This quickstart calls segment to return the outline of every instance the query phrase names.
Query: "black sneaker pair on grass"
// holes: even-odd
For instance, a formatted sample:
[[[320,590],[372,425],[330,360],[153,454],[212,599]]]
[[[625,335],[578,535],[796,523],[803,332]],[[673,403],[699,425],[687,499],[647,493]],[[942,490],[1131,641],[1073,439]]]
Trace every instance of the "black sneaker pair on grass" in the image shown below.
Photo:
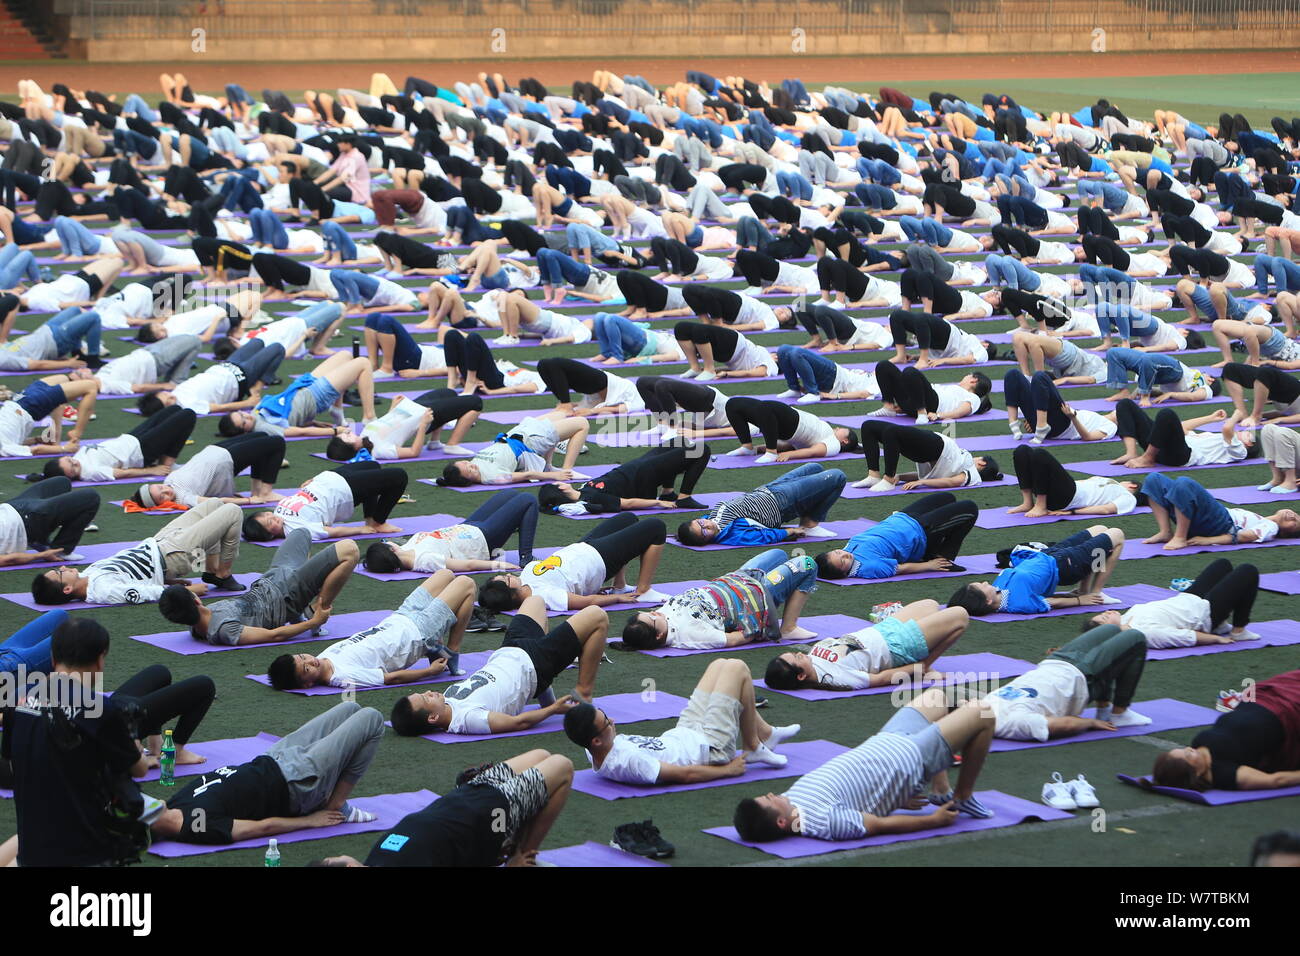
[[[476,607],[472,610],[471,619],[466,628],[466,632],[504,631],[504,625],[497,616]]]
[[[617,826],[609,846],[650,858],[661,859],[673,856],[676,848],[661,836],[659,829],[653,825],[651,819],[640,823],[631,823]]]

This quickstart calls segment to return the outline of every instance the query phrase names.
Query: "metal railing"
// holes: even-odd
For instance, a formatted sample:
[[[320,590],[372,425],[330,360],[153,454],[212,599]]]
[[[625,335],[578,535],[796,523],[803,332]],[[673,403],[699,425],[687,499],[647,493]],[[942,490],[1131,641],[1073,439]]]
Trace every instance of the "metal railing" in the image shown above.
[[[210,38],[303,40],[325,38],[446,38],[449,42],[501,30],[526,41],[529,36],[607,35],[615,45],[622,38],[698,36],[790,36],[795,29],[825,34],[922,32],[951,34],[1056,32],[1096,28],[1157,34],[1168,29],[1204,29],[1222,32],[1265,30],[1300,35],[1300,0],[506,0],[137,0],[53,0],[53,13],[70,17],[71,36],[84,40],[188,38],[196,27],[204,29]]]

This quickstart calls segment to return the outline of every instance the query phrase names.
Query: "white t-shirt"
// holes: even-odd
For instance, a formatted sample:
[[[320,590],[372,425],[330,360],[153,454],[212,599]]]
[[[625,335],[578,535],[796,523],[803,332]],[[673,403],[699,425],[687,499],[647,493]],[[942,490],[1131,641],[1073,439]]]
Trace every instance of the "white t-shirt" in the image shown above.
[[[545,384],[538,373],[522,368],[508,361],[499,360],[495,363],[497,368],[502,374],[507,385],[522,385],[528,383],[535,385],[535,390],[539,392],[545,390]]]
[[[301,488],[293,495],[278,502],[273,513],[283,518],[285,532],[299,528],[307,528],[315,541],[327,538],[326,526],[348,520],[352,515],[354,507],[351,489],[346,480],[335,472],[328,471],[316,475],[307,487]]]
[[[1073,249],[1066,243],[1050,241],[1040,239],[1038,252],[1033,258],[1047,264],[1056,264],[1061,265],[1075,263],[1075,257]]]
[[[1227,509],[1237,531],[1253,531],[1257,534],[1256,543],[1263,543],[1271,540],[1279,534],[1280,528],[1277,523],[1265,517],[1244,509],[1236,508]]]
[[[738,324],[749,324],[755,322],[761,323],[762,330],[772,330],[779,327],[779,322],[770,306],[753,297],[742,293],[738,293],[741,303],[736,322]],[[812,291],[816,291],[818,287],[814,284]]]
[[[218,335],[229,330],[230,322],[228,313],[224,305],[211,305],[185,312],[176,313],[164,320],[164,326],[169,336],[174,335],[203,335],[215,319],[221,319],[216,328]]]
[[[601,589],[607,576],[606,566],[599,552],[588,543],[579,542],[562,548],[547,558],[533,561],[524,567],[520,574],[521,582],[530,587],[533,594],[542,598],[548,610],[560,612],[568,611],[568,594],[593,595]]]
[[[1076,493],[1065,510],[1074,510],[1112,503],[1116,505],[1116,515],[1128,514],[1135,510],[1137,504],[1135,496],[1115,479],[1102,476],[1095,476],[1076,480]]]
[[[1148,253],[1131,253],[1128,271],[1130,275],[1141,274],[1155,276],[1162,276],[1168,271],[1168,264],[1163,260]]]
[[[49,283],[39,283],[28,290],[25,294],[27,311],[39,313],[56,313],[69,304],[90,300],[90,290],[87,282],[73,273],[65,273]]]
[[[607,386],[605,396],[602,400],[595,394],[584,395],[585,407],[595,407],[599,404],[610,406],[624,405],[627,413],[645,410],[644,401],[632,380],[606,371]]]
[[[227,364],[217,364],[177,385],[173,392],[177,405],[190,409],[201,415],[208,414],[212,405],[232,403],[238,398],[240,383],[235,366]]]
[[[1255,281],[1252,271],[1240,261],[1233,259],[1229,259],[1229,270],[1223,281],[1227,286],[1246,287],[1252,286]]]
[[[938,398],[937,414],[945,416],[955,411],[963,404],[969,405],[969,410],[964,415],[973,414],[980,404],[980,398],[958,384],[942,384],[933,386]]]
[[[866,290],[863,296],[863,300],[874,300],[879,299],[884,300],[887,305],[892,307],[900,306],[902,302],[901,287],[898,283],[878,278],[874,275],[866,274]]]
[[[851,347],[873,349],[890,347],[892,343],[892,335],[889,330],[880,324],[869,320],[854,318],[849,318],[856,329],[846,344]]]
[[[1036,668],[985,696],[984,703],[993,709],[995,716],[995,736],[1010,739],[1045,741],[1049,738],[1047,722],[1048,717],[1076,716],[1083,712],[1089,698],[1086,678],[1073,664],[1057,659],[1048,659],[1040,662]]]
[[[1076,409],[1076,416],[1079,423],[1091,432],[1100,432],[1104,438],[1110,438],[1117,432],[1117,426],[1115,422],[1096,412]],[[1074,423],[1073,422],[1062,432],[1054,437],[1067,440],[1080,438],[1079,432]]]
[[[365,425],[361,433],[362,438],[368,438],[373,442],[372,456],[379,460],[396,460],[400,457],[399,450],[410,442],[418,431],[421,419],[428,408],[414,401],[408,400],[396,404],[384,415]]]
[[[26,551],[28,546],[28,541],[24,522],[18,512],[9,503],[0,503],[0,554],[7,554],[18,553]]]
[[[407,668],[426,656],[425,637],[414,620],[404,615],[393,613],[373,627],[330,645],[318,657],[331,661],[335,669],[328,683],[334,687],[358,686],[380,686],[384,684],[385,674]]]
[[[527,653],[516,647],[503,647],[493,652],[483,667],[467,678],[450,686],[444,691],[445,701],[452,713],[447,732],[465,734],[491,734],[489,718],[492,711],[517,716],[537,693],[537,677],[535,667]]]
[[[986,349],[974,335],[963,331],[949,321],[951,332],[946,346],[934,356],[940,358],[945,358],[965,356],[973,356],[973,364],[982,364],[988,361],[988,354]],[[968,298],[976,302],[984,302],[979,297],[967,292],[962,292],[964,311],[968,306]],[[991,310],[991,306],[985,301],[983,304]]]
[[[458,524],[432,531],[418,533],[410,537],[402,547],[414,552],[413,569],[421,572],[432,573],[445,568],[449,559],[490,560],[490,552],[482,531],[477,527],[466,524]]]
[[[32,447],[23,443],[34,424],[30,415],[18,403],[11,400],[0,405],[0,452],[9,457],[32,457]]]
[[[817,675],[818,684],[824,688],[834,690],[862,689],[871,686],[871,675],[894,666],[892,654],[885,640],[875,628],[869,627],[838,637],[828,638],[813,644],[808,653],[809,659]]]
[[[808,448],[820,442],[826,445],[825,457],[834,457],[840,453],[842,446],[836,437],[832,426],[819,418],[801,409],[795,409],[799,419],[799,424],[790,440],[791,447],[795,449]]]
[[[108,362],[95,373],[95,377],[100,381],[100,394],[128,395],[133,393],[135,384],[154,384],[157,379],[157,364],[152,354],[145,349],[139,347],[121,357]]]
[[[742,334],[738,334],[738,341],[732,356],[724,365],[727,370],[738,370],[749,369],[761,366],[765,368],[765,374],[771,376],[777,374],[777,368],[775,359],[769,350],[754,343]]]
[[[918,475],[922,478],[938,478],[965,475],[965,485],[969,486],[982,483],[982,477],[975,465],[973,456],[969,450],[963,448],[946,435],[939,434],[944,446],[941,455],[933,462],[918,462]]]
[[[367,301],[366,306],[409,306],[413,307],[418,304],[416,292],[382,277],[375,277],[378,285],[374,295]]]
[[[138,544],[92,564],[81,573],[87,580],[86,603],[107,605],[144,603],[157,601],[164,589],[166,569],[162,553],[155,539],[150,537]]]
[[[779,263],[778,274],[774,284],[777,285],[796,288],[808,293],[816,293],[821,288],[815,269],[799,266],[783,261]]]
[[[1211,606],[1205,599],[1189,592],[1183,592],[1166,599],[1136,605],[1121,615],[1121,627],[1139,630],[1144,634],[1148,647],[1161,648],[1192,646],[1196,644],[1196,631],[1209,633],[1212,629]]]
[[[958,253],[977,253],[983,251],[983,246],[977,238],[960,230],[952,229],[949,243],[941,249],[945,252]]]
[[[1227,463],[1244,460],[1248,451],[1244,444],[1234,436],[1233,440],[1229,443],[1224,442],[1222,434],[1215,432],[1193,432],[1184,436],[1191,452],[1188,464],[1190,466]]]
[[[54,360],[58,355],[58,349],[52,331],[46,326],[41,326],[29,334],[14,338],[0,346],[0,369],[8,371],[22,371],[30,369],[32,360]]]
[[[122,434],[118,436],[78,450],[73,457],[81,464],[81,481],[114,481],[114,468],[144,468],[144,462],[140,443],[137,438],[129,434]]]
[[[831,394],[836,395],[859,392],[865,392],[874,397],[879,397],[880,393],[875,374],[869,371],[853,369],[842,365],[837,365],[836,377],[831,389]]]
[[[114,294],[102,297],[95,305],[95,311],[101,316],[101,324],[104,329],[121,329],[129,327],[128,319],[147,319],[154,315],[154,302],[153,291],[149,286],[136,282],[127,285]]]
[[[601,765],[593,768],[598,776],[623,783],[634,784],[653,784],[658,782],[662,763],[680,766],[691,766],[709,763],[710,748],[708,739],[693,728],[678,726],[665,731],[661,736],[616,734],[611,748]]]

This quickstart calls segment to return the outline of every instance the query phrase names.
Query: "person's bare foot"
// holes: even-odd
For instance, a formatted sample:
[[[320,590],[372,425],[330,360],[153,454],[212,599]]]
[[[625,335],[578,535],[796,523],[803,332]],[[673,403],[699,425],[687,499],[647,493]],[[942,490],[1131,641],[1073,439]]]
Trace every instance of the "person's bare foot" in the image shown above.
[[[207,758],[186,748],[182,748],[175,753],[175,763],[178,765],[194,765],[206,762]]]
[[[946,679],[947,673],[934,670],[928,670],[923,676],[923,681],[936,682],[940,682]]]
[[[1184,538],[1172,537],[1163,545],[1163,550],[1170,551],[1179,550],[1187,547],[1189,542]]]
[[[1124,465],[1132,459],[1127,454],[1123,454],[1118,457],[1110,461],[1110,464],[1115,465]]]
[[[1140,457],[1134,458],[1122,463],[1129,468],[1136,469],[1148,467],[1153,463],[1145,458]]]
[[[1144,540],[1144,544],[1161,544],[1169,541],[1172,536],[1171,533],[1158,533]]]
[[[781,633],[782,639],[787,641],[796,640],[808,640],[816,636],[816,632],[797,626],[787,629],[783,629]]]
[[[1040,509],[1034,506],[1034,508],[1024,513],[1026,518],[1039,518],[1047,516],[1049,512],[1045,509]]]
[[[1017,514],[1026,512],[1033,506],[1027,505],[1023,503],[1014,507],[1007,509],[1006,513],[1011,514]]]
[[[387,522],[379,524],[368,522],[366,526],[368,531],[373,533],[392,534],[400,533],[403,530],[397,526]]]

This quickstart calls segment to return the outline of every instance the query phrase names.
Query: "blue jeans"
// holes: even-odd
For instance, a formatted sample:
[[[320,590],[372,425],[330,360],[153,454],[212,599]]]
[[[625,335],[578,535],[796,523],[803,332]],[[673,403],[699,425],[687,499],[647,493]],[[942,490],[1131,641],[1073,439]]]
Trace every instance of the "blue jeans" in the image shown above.
[[[834,384],[838,369],[837,364],[826,356],[808,349],[786,344],[779,346],[777,360],[778,369],[782,372],[789,389],[814,394],[830,391]]]
[[[287,231],[279,218],[274,212],[264,209],[252,209],[249,214],[249,219],[252,230],[252,239],[254,243],[270,246],[275,249],[282,250],[288,248],[288,238]]]
[[[99,356],[102,326],[100,316],[95,311],[84,311],[74,306],[65,309],[50,319],[46,324],[52,333],[60,355],[71,354],[84,339],[85,345],[84,354],[91,356]]]
[[[991,254],[986,257],[985,264],[990,284],[1031,292],[1036,290],[1041,283],[1040,277],[1017,259],[1009,255]]]
[[[341,224],[333,221],[326,221],[321,224],[321,232],[325,240],[327,249],[333,252],[337,252],[343,260],[357,259],[358,251],[356,245],[347,231]]]
[[[541,248],[535,256],[544,284],[555,286],[565,284],[576,286],[586,285],[591,273],[590,268],[565,254],[548,248]]]
[[[229,211],[239,210],[249,214],[254,210],[263,208],[263,202],[261,196],[254,187],[251,180],[241,175],[233,174],[225,177],[220,190],[220,194],[224,199],[223,208]]]
[[[34,254],[10,242],[0,249],[0,289],[11,289],[25,279],[30,285],[40,281],[40,273]]]
[[[118,151],[124,155],[137,155],[146,161],[151,160],[158,156],[161,148],[159,141],[130,129],[124,130],[118,129],[113,131],[113,142]]]
[[[901,173],[897,168],[880,159],[873,159],[862,157],[857,160],[856,169],[863,179],[885,186],[890,186],[901,182]]]
[[[932,218],[920,218],[912,216],[903,216],[898,219],[900,227],[909,239],[940,247],[947,246],[952,240],[953,235],[952,230]]]
[[[513,490],[503,490],[497,492],[470,514],[465,523],[478,528],[482,531],[490,551],[502,548],[515,532],[519,532],[519,550],[522,556],[532,554],[539,511],[537,497],[525,491]]]
[[[854,193],[868,209],[875,209],[888,210],[894,208],[897,202],[896,194],[888,187],[873,183],[859,183],[854,188]]]
[[[797,172],[785,171],[777,171],[776,178],[780,193],[793,199],[811,200],[813,193],[813,186],[803,175]]]
[[[391,315],[383,314],[371,314],[366,317],[364,325],[380,334],[394,335],[395,341],[393,354],[388,356],[395,371],[421,367],[421,352],[419,346],[400,321]]]
[[[1011,193],[1013,180],[1017,183],[1018,194],[1032,200],[1036,198],[1037,188],[1025,178],[1023,174],[1018,168],[1007,174],[997,174],[995,178],[1007,193]]]
[[[1243,318],[1247,310],[1230,292],[1226,292],[1226,308],[1228,313],[1225,317],[1219,315],[1208,290],[1202,285],[1198,285],[1191,295],[1191,299],[1198,309],[1212,321],[1219,318],[1238,319]]]
[[[123,112],[132,113],[152,124],[159,122],[160,114],[147,104],[144,98],[134,93],[127,96],[123,104]]]
[[[746,216],[737,221],[737,244],[742,247],[748,247],[752,246],[760,252],[764,250],[774,239],[771,233],[758,219]]]
[[[807,555],[791,558],[782,549],[771,549],[757,555],[746,562],[739,570],[761,571],[763,584],[775,605],[780,608],[796,590],[808,594],[816,590],[816,565],[812,557]]]
[[[1046,372],[1036,372],[1030,380],[1018,369],[1011,369],[1004,375],[1004,397],[1007,408],[1017,408],[1032,425],[1036,425],[1038,411],[1046,411],[1050,437],[1064,432],[1072,423],[1062,410],[1064,401],[1050,374]]]
[[[1120,270],[1107,266],[1097,266],[1085,262],[1078,265],[1078,275],[1085,287],[1085,291],[1090,301],[1116,303],[1126,305],[1131,301],[1135,280]]]
[[[1113,304],[1105,301],[1097,302],[1095,311],[1098,321],[1099,329],[1103,337],[1109,335],[1112,328],[1125,340],[1129,340],[1135,335],[1140,337],[1153,334],[1156,329],[1156,319],[1148,313],[1124,304]]]
[[[52,665],[50,647],[52,634],[69,616],[64,610],[52,610],[29,622],[0,644],[0,672],[15,672],[21,667],[29,673],[47,673]]]
[[[1135,349],[1112,347],[1106,351],[1108,374],[1108,387],[1116,389],[1126,388],[1128,384],[1128,372],[1136,373],[1138,394],[1146,396],[1150,394],[1155,384],[1167,384],[1179,381],[1182,375],[1181,362],[1167,354],[1142,352]]]
[[[1091,535],[1086,531],[1080,531],[1068,536],[1060,542],[1052,546],[1048,551],[1056,560],[1059,578],[1058,585],[1065,586],[1078,583],[1093,572],[1099,552],[1108,555],[1114,550],[1114,543],[1108,534]]]
[[[1226,508],[1206,489],[1192,478],[1186,476],[1170,479],[1161,472],[1153,472],[1143,481],[1142,490],[1154,505],[1158,505],[1169,511],[1175,511],[1187,516],[1190,522],[1188,536],[1214,536],[1232,533],[1233,521]]]
[[[600,346],[600,355],[619,359],[636,358],[646,345],[647,339],[645,331],[635,323],[625,317],[599,311],[593,318],[593,334]]]
[[[344,300],[353,303],[368,304],[378,291],[379,286],[378,281],[374,276],[350,269],[335,269],[330,272],[332,282]]]
[[[1262,294],[1267,294],[1270,275],[1277,286],[1277,292],[1288,291],[1300,291],[1300,266],[1280,256],[1270,256],[1260,253],[1255,261],[1256,290]]]
[[[987,181],[999,175],[1004,176],[1013,176],[1019,168],[1014,160],[1001,160],[990,158],[985,161],[981,177]]]
[[[297,317],[302,319],[311,333],[318,334],[342,316],[343,312],[342,305],[336,302],[321,302],[308,307],[297,313]]]
[[[784,521],[796,518],[807,518],[817,522],[823,521],[834,503],[838,500],[847,480],[845,473],[839,469],[825,469],[820,463],[807,463],[762,486],[775,496],[781,509]]]
[[[567,245],[571,252],[576,252],[589,249],[596,253],[600,253],[617,249],[618,245],[616,241],[584,223],[569,223],[565,227]]]
[[[1117,213],[1122,211],[1128,200],[1129,194],[1124,190],[1109,183],[1096,180],[1080,179],[1076,187],[1080,197],[1094,197],[1101,198],[1104,207],[1108,212]]]
[[[97,255],[99,248],[99,237],[92,232],[80,221],[64,216],[57,216],[52,223],[58,235],[63,253],[72,256]]]
[[[462,244],[470,244],[496,237],[498,234],[481,223],[467,206],[454,206],[447,210],[447,231],[460,233]],[[556,207],[555,214],[562,215],[566,214],[560,207]],[[569,199],[565,203],[572,203]]]

